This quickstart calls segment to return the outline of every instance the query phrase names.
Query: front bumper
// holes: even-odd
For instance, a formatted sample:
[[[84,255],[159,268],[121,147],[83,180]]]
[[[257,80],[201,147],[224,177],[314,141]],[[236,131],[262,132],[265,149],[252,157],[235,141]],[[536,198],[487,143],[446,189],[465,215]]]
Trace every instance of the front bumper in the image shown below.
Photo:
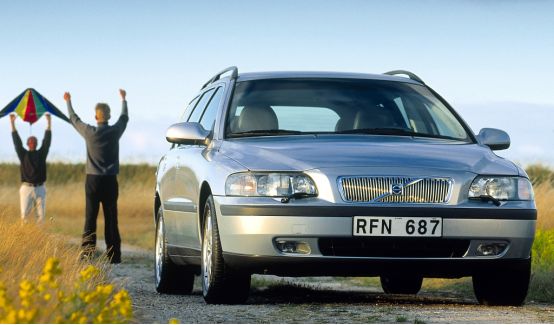
[[[326,204],[314,199],[283,204],[269,198],[260,204],[259,199],[216,196],[214,199],[217,211],[219,230],[225,261],[233,266],[254,273],[269,273],[283,275],[375,275],[392,270],[406,269],[415,270],[426,276],[455,277],[470,275],[478,269],[525,261],[529,259],[535,231],[536,211],[533,206],[526,206],[520,202],[497,207],[488,205],[456,207],[449,206],[407,207],[390,206]],[[331,256],[320,248],[321,238],[352,238],[353,216],[443,217],[443,240],[467,240],[468,250],[459,257],[414,257]],[[308,243],[312,251],[306,255],[281,253],[275,245],[276,239],[295,240]],[[486,257],[476,255],[476,245],[490,241],[502,241],[509,244],[501,255]],[[396,238],[400,243],[404,238]]]
[[[487,258],[477,259],[385,259],[330,257],[299,257],[277,256],[254,256],[228,253],[224,253],[224,259],[227,265],[242,272],[257,274],[270,274],[282,276],[376,276],[393,273],[407,273],[419,275],[423,277],[448,278],[457,278],[474,275],[484,271],[495,270],[500,272],[504,270],[525,267],[529,262],[529,258],[501,258],[491,259]]]

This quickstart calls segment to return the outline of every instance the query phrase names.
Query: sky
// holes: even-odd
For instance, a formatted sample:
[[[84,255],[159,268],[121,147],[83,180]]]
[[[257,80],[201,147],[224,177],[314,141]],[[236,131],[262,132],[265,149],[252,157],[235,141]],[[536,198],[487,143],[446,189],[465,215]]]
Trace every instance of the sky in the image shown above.
[[[114,117],[120,113],[119,88],[127,89],[130,119],[128,128],[121,141],[121,163],[156,163],[170,145],[165,140],[165,129],[175,121],[206,80],[225,67],[236,65],[240,72],[291,70],[309,70],[379,73],[395,69],[406,69],[418,74],[426,83],[441,94],[461,115],[476,133],[483,127],[495,127],[508,131],[512,140],[512,148],[496,153],[524,165],[537,162],[554,166],[554,32],[554,1],[330,1],[317,0],[294,1],[10,1],[0,0],[0,109],[28,87],[34,87],[65,113],[63,93],[70,90],[75,111],[87,122],[94,122],[94,107],[97,102],[109,102]],[[84,141],[69,125],[58,119],[53,120],[53,140],[48,161],[85,161]],[[17,161],[10,134],[8,117],[0,120],[0,161]],[[41,119],[32,128],[18,119],[18,128],[23,138],[31,134],[42,138],[46,119]]]

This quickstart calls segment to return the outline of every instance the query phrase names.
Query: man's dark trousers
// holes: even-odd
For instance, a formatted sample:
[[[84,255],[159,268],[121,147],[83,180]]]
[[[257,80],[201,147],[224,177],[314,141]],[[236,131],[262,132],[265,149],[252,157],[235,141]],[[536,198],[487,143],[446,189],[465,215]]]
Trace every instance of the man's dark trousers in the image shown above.
[[[86,198],[86,217],[83,238],[83,247],[85,252],[94,250],[96,243],[96,237],[97,219],[100,203],[102,203],[105,221],[105,238],[108,257],[112,263],[119,263],[121,260],[121,241],[118,229],[118,214],[117,210],[118,188],[117,175],[95,175],[87,174],[85,186]]]

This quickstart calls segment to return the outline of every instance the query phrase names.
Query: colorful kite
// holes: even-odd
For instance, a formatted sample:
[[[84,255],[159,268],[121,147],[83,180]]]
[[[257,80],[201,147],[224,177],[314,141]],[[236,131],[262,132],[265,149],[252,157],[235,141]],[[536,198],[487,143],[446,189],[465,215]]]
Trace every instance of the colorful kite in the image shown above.
[[[28,122],[32,125],[34,123],[45,113],[50,113],[69,123],[69,119],[49,101],[34,89],[32,88],[28,88],[8,104],[5,108],[0,111],[0,118],[1,118],[13,112],[20,116],[24,121]]]

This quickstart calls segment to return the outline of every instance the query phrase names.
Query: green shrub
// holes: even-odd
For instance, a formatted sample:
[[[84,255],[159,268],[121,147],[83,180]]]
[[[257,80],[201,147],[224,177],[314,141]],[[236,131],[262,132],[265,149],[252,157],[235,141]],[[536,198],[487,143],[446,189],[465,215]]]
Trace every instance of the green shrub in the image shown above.
[[[532,250],[533,267],[532,278],[529,291],[529,299],[534,300],[548,302],[554,302],[554,229],[544,230],[538,228]]]

